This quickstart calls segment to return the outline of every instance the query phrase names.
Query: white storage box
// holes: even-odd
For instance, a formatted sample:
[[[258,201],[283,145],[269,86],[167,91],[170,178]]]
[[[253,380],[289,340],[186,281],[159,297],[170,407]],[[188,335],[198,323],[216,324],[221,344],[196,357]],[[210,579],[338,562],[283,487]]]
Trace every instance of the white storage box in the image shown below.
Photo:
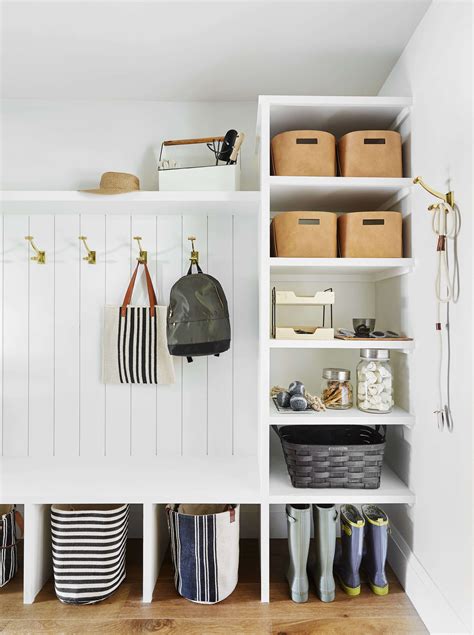
[[[163,191],[236,191],[240,189],[240,175],[239,150],[244,136],[242,132],[234,146],[226,144],[225,137],[210,137],[191,139],[167,140],[162,143],[159,153],[157,151],[158,175],[158,190]],[[226,158],[221,158],[224,153]]]
[[[158,171],[158,189],[161,191],[236,191],[240,190],[240,164],[228,165],[208,166],[184,168],[174,168],[162,169]]]

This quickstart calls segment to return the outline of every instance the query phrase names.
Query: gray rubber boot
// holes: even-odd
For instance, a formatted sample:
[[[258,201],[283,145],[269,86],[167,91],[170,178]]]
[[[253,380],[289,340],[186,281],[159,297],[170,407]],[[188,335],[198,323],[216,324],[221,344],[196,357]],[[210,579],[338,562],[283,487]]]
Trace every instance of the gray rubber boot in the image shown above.
[[[288,534],[288,544],[290,560],[287,576],[292,601],[299,603],[307,602],[309,585],[307,571],[307,563],[310,543],[311,521],[311,512],[310,505],[292,505],[288,504],[286,507]]]
[[[314,530],[315,540],[315,557],[312,572],[317,594],[320,600],[324,602],[332,602],[335,598],[335,584],[333,574],[333,567],[336,543],[336,525],[337,513],[335,505],[321,505],[313,505]]]
[[[362,505],[362,511],[365,521],[365,530],[366,548],[362,562],[362,566],[367,574],[371,590],[378,595],[386,595],[389,591],[389,586],[385,571],[385,566],[387,554],[389,525],[389,521],[388,517],[384,511],[375,505]]]
[[[335,572],[342,589],[350,596],[356,596],[360,594],[360,577],[359,572],[362,558],[363,550],[364,529],[365,521],[357,508],[352,505],[341,505],[340,512],[341,539],[339,548],[336,553]]]

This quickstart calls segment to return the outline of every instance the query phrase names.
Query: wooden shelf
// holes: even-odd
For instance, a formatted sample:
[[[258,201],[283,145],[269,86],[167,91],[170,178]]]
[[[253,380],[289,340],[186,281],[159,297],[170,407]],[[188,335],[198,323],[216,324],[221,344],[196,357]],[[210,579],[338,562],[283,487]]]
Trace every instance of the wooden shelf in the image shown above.
[[[212,502],[261,503],[257,457],[204,457],[156,457],[148,459],[98,457],[94,459],[80,458],[61,459],[3,458],[0,475],[0,501],[7,503],[126,503],[157,503],[180,502],[199,503]]]
[[[46,214],[57,213],[98,213],[123,214],[138,213],[163,214],[254,213],[259,209],[260,195],[259,191],[238,191],[234,192],[216,191],[196,191],[182,192],[160,191],[142,191],[116,195],[100,195],[75,191],[5,191],[0,193],[0,209],[2,213]]]
[[[302,276],[333,275],[354,276],[362,277],[369,281],[378,281],[412,272],[415,266],[415,260],[411,258],[287,258],[269,257],[271,277],[278,280],[282,276],[294,278]]]
[[[384,504],[397,503],[414,504],[415,496],[405,483],[385,464],[383,468],[380,489],[357,489],[335,488],[314,489],[308,488],[294,488],[290,481],[280,442],[272,432],[271,446],[272,450],[270,465],[270,486],[269,503],[335,503],[339,504],[346,503],[358,504],[367,503]]]
[[[327,410],[323,412],[308,411],[301,413],[295,413],[291,412],[287,413],[278,411],[272,399],[270,399],[269,412],[269,425],[368,425],[372,426],[377,425],[404,425],[411,428],[415,423],[415,416],[397,406],[394,407],[391,413],[382,413],[378,414],[370,413],[365,413],[354,407],[347,410]]]
[[[386,341],[382,339],[378,340],[374,339],[370,341],[356,341],[335,339],[331,340],[293,340],[269,339],[269,347],[273,349],[327,349],[358,350],[362,348],[395,350],[409,352],[414,350],[414,340],[408,341],[404,340],[396,341]]]
[[[362,211],[384,209],[389,206],[389,200],[394,204],[398,200],[408,195],[413,184],[411,178],[376,178],[354,177],[337,177],[269,176],[270,192],[270,208],[272,212],[299,210],[318,210],[344,212],[351,211]]]

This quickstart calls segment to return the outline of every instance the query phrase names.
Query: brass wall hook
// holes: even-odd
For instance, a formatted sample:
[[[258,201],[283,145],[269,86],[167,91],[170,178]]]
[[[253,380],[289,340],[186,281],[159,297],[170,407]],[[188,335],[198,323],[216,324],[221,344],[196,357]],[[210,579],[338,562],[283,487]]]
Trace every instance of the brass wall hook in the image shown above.
[[[428,192],[434,196],[444,201],[452,207],[455,205],[454,192],[450,191],[444,194],[434,189],[426,184],[420,176],[418,176],[413,179],[413,184],[419,184]],[[435,209],[431,205],[428,209]]]
[[[195,241],[197,240],[195,236],[189,236],[187,240],[191,241],[192,249],[190,259],[191,264],[193,264],[198,265],[199,261],[199,252],[195,250],[194,240]]]
[[[31,257],[31,261],[35,261],[39,264],[46,264],[46,252],[44,251],[39,250],[34,243],[34,239],[33,236],[25,236],[25,240],[27,240],[30,244],[34,251],[35,251],[36,255]]]
[[[147,264],[147,251],[142,249],[142,247],[141,243],[142,237],[140,236],[134,236],[133,239],[137,241],[139,249],[139,255],[137,259],[138,262],[142,264]]]
[[[79,241],[80,239],[83,243],[87,252],[87,255],[82,258],[86,261],[90,264],[96,264],[96,251],[90,250],[89,246],[87,244],[87,237],[85,236],[79,236]]]

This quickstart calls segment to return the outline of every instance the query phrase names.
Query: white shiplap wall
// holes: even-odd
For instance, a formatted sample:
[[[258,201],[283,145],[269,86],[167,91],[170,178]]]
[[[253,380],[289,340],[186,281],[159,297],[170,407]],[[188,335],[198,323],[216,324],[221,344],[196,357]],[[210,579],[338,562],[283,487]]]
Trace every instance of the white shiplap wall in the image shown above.
[[[257,318],[256,218],[250,215],[135,215],[130,209],[130,215],[98,214],[4,215],[0,224],[3,259],[0,264],[2,307],[0,318],[2,326],[2,399],[0,435],[3,456],[63,457],[204,455],[225,456],[257,453],[256,400]],[[104,385],[101,380],[101,341],[104,304],[121,304],[138,251],[132,237],[141,234],[160,303],[167,305],[172,284],[187,270],[190,247],[187,236],[196,235],[202,268],[220,279],[229,302],[232,322],[232,349],[218,358],[196,358],[192,364],[175,358],[176,382],[173,386]],[[38,246],[47,252],[47,265],[41,266],[29,259],[33,254],[23,237],[32,233]],[[95,266],[83,261],[84,251],[77,236],[86,235],[98,258]],[[146,301],[145,287],[140,283],[136,299]]]

